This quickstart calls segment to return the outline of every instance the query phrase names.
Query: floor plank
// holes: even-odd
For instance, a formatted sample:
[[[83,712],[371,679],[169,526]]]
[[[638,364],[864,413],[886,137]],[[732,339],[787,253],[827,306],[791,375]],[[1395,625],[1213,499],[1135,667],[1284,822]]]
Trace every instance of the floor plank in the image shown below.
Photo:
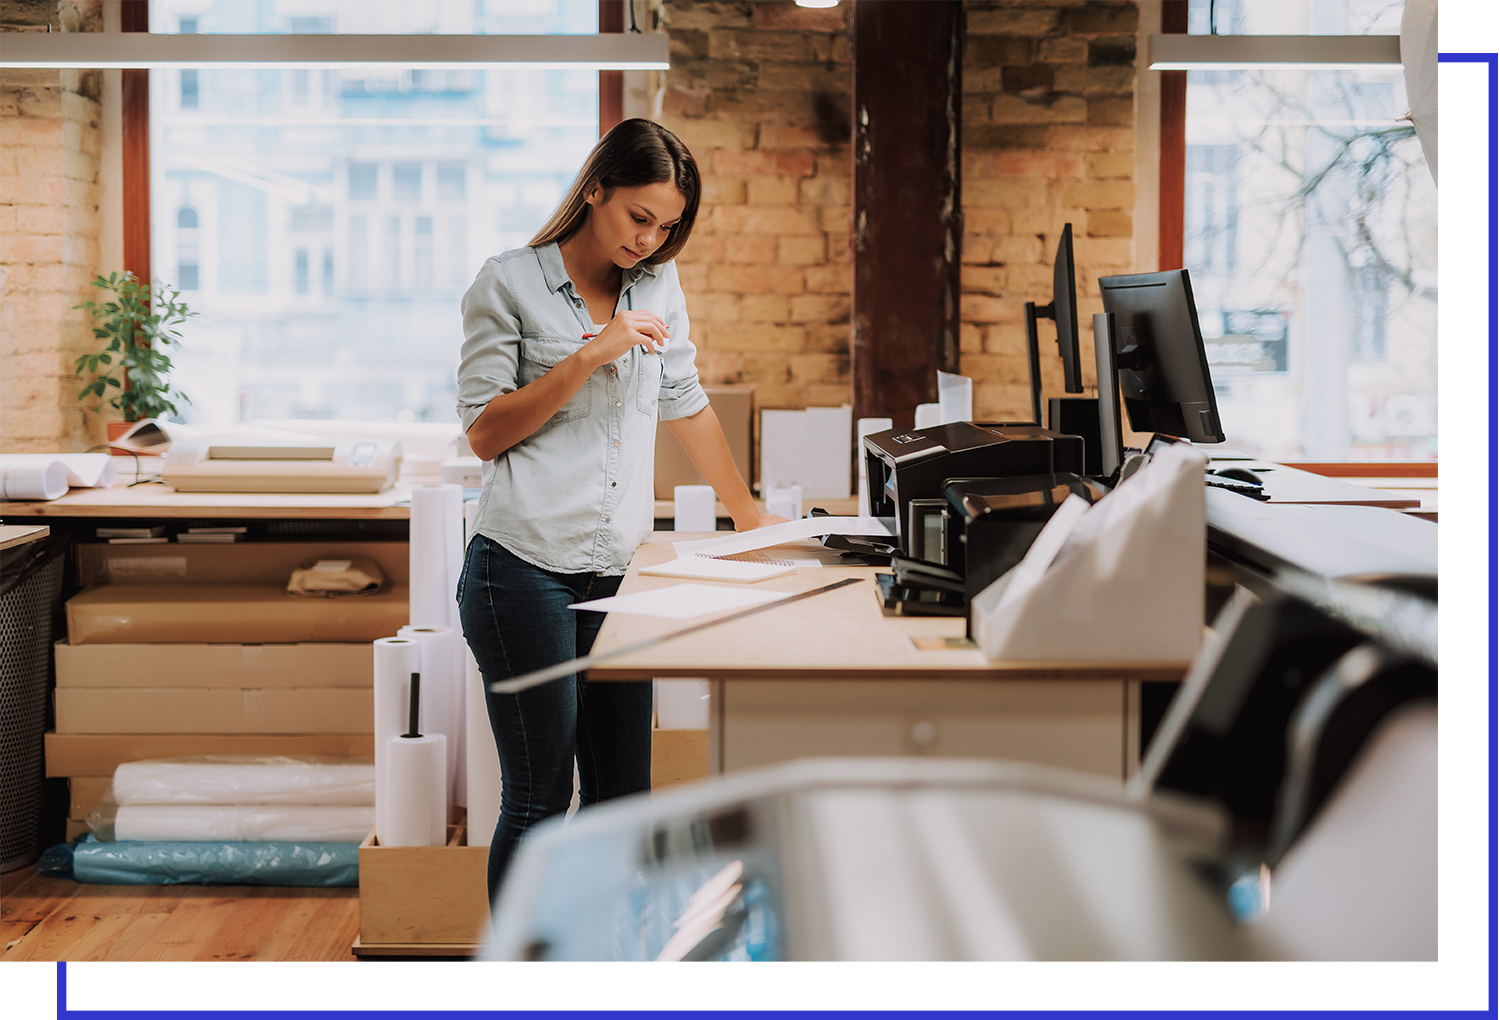
[[[233,960],[354,961],[349,948],[358,932],[358,890],[176,885],[164,886],[116,886],[90,885],[44,875],[29,867],[0,877],[0,960]]]

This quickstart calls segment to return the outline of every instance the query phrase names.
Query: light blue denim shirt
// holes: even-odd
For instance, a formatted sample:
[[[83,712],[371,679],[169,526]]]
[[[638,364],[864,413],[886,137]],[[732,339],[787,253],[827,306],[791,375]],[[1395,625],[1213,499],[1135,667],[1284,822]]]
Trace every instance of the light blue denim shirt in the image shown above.
[[[647,354],[641,346],[591,374],[579,391],[532,435],[485,465],[476,529],[528,562],[555,572],[624,574],[636,547],[652,532],[654,447],[657,417],[667,421],[695,414],[709,405],[696,371],[685,302],[674,262],[655,266],[643,264],[624,271],[616,310],[650,310],[666,321],[671,339],[662,354]],[[461,302],[465,337],[458,377],[458,412],[466,432],[492,399],[534,381],[586,344],[582,334],[594,332],[587,307],[568,276],[557,244],[516,249],[488,259]]]

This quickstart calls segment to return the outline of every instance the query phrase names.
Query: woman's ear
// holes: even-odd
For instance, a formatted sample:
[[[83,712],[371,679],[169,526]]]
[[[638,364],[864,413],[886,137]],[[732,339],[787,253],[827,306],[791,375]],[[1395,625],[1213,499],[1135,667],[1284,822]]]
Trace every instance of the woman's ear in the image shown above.
[[[604,197],[602,188],[599,184],[595,184],[585,195],[584,200],[588,205],[598,205],[602,204]]]

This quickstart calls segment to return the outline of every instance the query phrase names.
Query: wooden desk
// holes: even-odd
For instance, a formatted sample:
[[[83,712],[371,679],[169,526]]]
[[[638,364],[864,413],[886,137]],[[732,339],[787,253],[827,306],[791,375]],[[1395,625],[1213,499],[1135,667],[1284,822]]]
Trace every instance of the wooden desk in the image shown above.
[[[616,659],[590,671],[590,679],[708,678],[711,685],[709,771],[723,771],[814,755],[901,754],[1006,758],[1078,768],[1124,778],[1138,758],[1139,681],[1182,679],[1187,663],[990,662],[976,649],[918,650],[910,638],[961,638],[965,628],[960,618],[884,617],[874,594],[874,567],[800,568],[796,574],[757,583],[755,589],[796,593],[854,576],[866,582]],[[593,650],[600,653],[680,628],[683,621],[613,614],[607,617]],[[638,550],[620,592],[627,593],[684,583],[676,579],[639,576],[639,568],[675,558],[672,540],[707,536],[657,533]]]
[[[48,536],[50,530],[49,526],[23,525],[0,525],[0,550],[40,540]]]
[[[155,483],[143,483],[132,487],[122,484],[103,489],[74,488],[62,497],[49,501],[0,502],[0,518],[154,518],[321,519],[409,519],[409,505],[394,505],[411,497],[409,487],[395,487],[376,494],[256,493],[178,493],[170,487]]]

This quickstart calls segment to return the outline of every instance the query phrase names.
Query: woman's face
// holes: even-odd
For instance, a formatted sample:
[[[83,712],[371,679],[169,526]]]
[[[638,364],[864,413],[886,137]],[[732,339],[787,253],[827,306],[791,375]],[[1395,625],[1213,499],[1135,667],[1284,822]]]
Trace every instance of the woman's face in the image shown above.
[[[686,199],[674,184],[666,181],[637,187],[618,187],[606,196],[602,188],[597,188],[585,199],[592,208],[585,229],[603,254],[622,269],[632,268],[651,255],[667,242],[686,205]]]

